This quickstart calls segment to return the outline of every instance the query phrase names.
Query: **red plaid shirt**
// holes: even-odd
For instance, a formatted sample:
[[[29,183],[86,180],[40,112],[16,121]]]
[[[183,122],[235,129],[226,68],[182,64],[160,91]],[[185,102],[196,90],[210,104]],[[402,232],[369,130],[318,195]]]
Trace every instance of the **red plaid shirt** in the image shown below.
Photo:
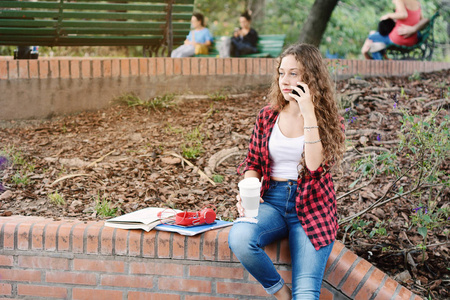
[[[298,179],[298,193],[296,197],[296,208],[298,217],[304,230],[308,236],[311,242],[317,250],[332,243],[336,237],[338,225],[336,206],[336,199],[334,187],[330,173],[321,166],[317,170],[313,171],[302,172]],[[269,187],[271,170],[268,145],[270,136],[278,114],[270,106],[266,106],[260,112],[250,139],[249,147],[247,156],[244,161],[238,168],[238,174],[241,166],[245,164],[245,168],[242,173],[248,170],[254,170],[261,174],[263,178],[263,182],[261,190],[262,196]]]

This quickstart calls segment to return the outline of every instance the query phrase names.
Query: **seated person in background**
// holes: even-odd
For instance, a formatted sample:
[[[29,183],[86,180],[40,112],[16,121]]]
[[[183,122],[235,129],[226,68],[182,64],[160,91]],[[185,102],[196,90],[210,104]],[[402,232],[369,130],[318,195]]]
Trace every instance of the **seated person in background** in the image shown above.
[[[365,58],[379,60],[383,59],[383,50],[388,46],[394,44],[404,46],[412,46],[419,42],[418,32],[426,26],[429,20],[423,18],[420,3],[418,0],[393,0],[395,7],[395,13],[389,13],[381,17],[380,20],[391,19],[395,21],[395,25],[390,33],[384,36],[378,32],[372,32],[366,40],[361,51]],[[368,53],[371,52],[372,56]]]
[[[251,14],[247,11],[242,13],[239,19],[240,27],[235,29],[234,35],[231,39],[231,55],[237,57],[248,54],[257,53],[257,49],[258,35],[256,31],[251,26]]]
[[[196,54],[208,54],[206,53],[196,53],[196,48],[199,49],[202,45],[208,47],[212,44],[213,38],[209,30],[205,27],[204,20],[204,16],[199,13],[193,13],[191,20],[191,24],[192,28],[183,45],[172,51],[171,56],[172,58],[181,57],[190,57]]]

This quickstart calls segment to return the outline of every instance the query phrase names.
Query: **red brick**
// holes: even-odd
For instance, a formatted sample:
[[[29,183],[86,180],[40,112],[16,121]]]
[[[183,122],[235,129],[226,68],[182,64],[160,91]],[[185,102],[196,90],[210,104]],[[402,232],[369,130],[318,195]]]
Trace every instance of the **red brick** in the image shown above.
[[[280,249],[279,262],[282,263],[290,264],[291,263],[291,259],[289,245],[288,239],[283,239],[279,242],[280,244]]]
[[[290,284],[292,283],[292,272],[290,271],[278,270],[278,272],[283,279],[284,279],[285,283]]]
[[[49,76],[49,61],[47,60],[39,60],[39,78],[48,78]]]
[[[172,257],[173,258],[183,259],[184,258],[185,250],[185,243],[186,237],[182,235],[178,234],[174,234],[173,236],[172,251],[173,252]]]
[[[210,281],[197,280],[179,279],[174,280],[173,278],[160,277],[158,282],[158,286],[160,290],[166,290],[177,291],[188,292],[207,293],[211,293],[212,285],[211,287],[212,282]]]
[[[374,300],[378,300],[391,299],[398,285],[398,282],[397,282],[391,278],[388,277],[380,291],[378,293]]]
[[[104,59],[103,61],[102,59],[102,69],[103,77],[108,78],[110,78],[112,75],[112,61],[108,59]]]
[[[70,245],[70,240],[71,230],[74,224],[72,223],[65,223],[60,226],[57,233],[58,247],[58,251],[69,251]]]
[[[153,293],[139,292],[132,291],[128,292],[128,300],[160,300],[162,299],[167,300],[177,300],[181,299],[179,295],[163,294]]]
[[[136,230],[130,230],[128,238],[129,249],[129,253],[127,253],[131,256],[140,256],[141,254],[141,237],[142,231]]]
[[[261,58],[260,61],[260,74],[262,75],[266,75],[267,73],[267,59],[265,58]]]
[[[343,244],[337,241],[335,241],[334,245],[327,262],[325,272],[326,272],[331,265],[339,255],[344,248],[345,248]]]
[[[221,261],[230,261],[231,259],[231,251],[228,245],[228,236],[230,228],[231,227],[229,227],[224,230],[219,231],[218,244],[218,260]]]
[[[164,59],[165,69],[165,75],[169,76],[174,74],[173,58],[166,58]]]
[[[148,59],[146,58],[139,58],[139,74],[143,76],[148,76]]]
[[[60,224],[60,222],[51,222],[46,225],[46,226],[44,230],[45,238],[45,244],[44,246],[46,251],[56,251],[56,242],[57,236],[56,238],[58,228]]]
[[[78,60],[71,60],[69,61],[70,67],[70,74],[71,78],[80,78],[80,61]]]
[[[139,62],[137,58],[130,58],[130,64],[131,76],[135,76],[139,75]]]
[[[232,58],[231,61],[231,74],[235,75],[238,74],[239,74],[239,69],[240,61],[243,59],[239,58]]]
[[[29,78],[39,78],[38,65],[38,61],[36,60],[29,60],[28,63]],[[1,61],[0,63],[0,80],[1,78]]]
[[[8,79],[8,66],[7,61],[0,61],[0,80],[3,79]]]
[[[149,232],[144,232],[143,243],[143,256],[146,257],[155,257],[155,231],[151,231]]]
[[[191,65],[191,69],[190,74],[193,75],[198,75],[200,74],[199,69],[199,58],[189,58],[190,60]]]
[[[120,77],[121,72],[120,65],[121,60],[119,59],[112,59],[111,62],[111,77]]]
[[[265,247],[264,251],[273,262],[277,262],[278,243],[279,242],[273,242]]]
[[[251,58],[247,58],[246,60],[245,58],[246,66],[246,74],[252,74],[253,72],[253,59]]]
[[[179,264],[167,263],[155,263],[151,262],[147,263],[137,262],[130,262],[130,273],[133,274],[155,275],[172,276],[182,276],[183,272],[183,266]]]
[[[172,234],[169,232],[160,231],[158,235],[157,248],[157,253],[159,258],[170,258],[171,256],[170,250],[171,246],[171,244],[170,239]]]
[[[402,286],[396,298],[396,300],[409,300],[413,294],[413,293],[406,288]]]
[[[17,249],[22,250],[28,250],[30,245],[29,244],[29,232],[32,224],[31,224],[28,222],[23,222],[25,223],[21,223],[18,227],[17,236]]]
[[[4,230],[3,239],[3,249],[14,249],[14,232],[17,225],[17,223],[7,223],[3,225]]]
[[[217,288],[216,286],[217,293],[221,294],[234,295],[239,295],[256,296],[267,297],[267,293],[259,283],[253,283],[255,284],[250,283],[230,282],[217,282]]]
[[[19,284],[17,288],[18,289],[17,293],[19,294],[17,295],[25,295],[41,297],[45,297],[46,299],[51,298],[56,298],[63,299],[67,298],[67,289],[62,287],[40,286]]]
[[[111,290],[87,289],[75,288],[74,288],[72,294],[73,294],[72,299],[75,300],[86,300],[99,299],[118,300],[122,300],[123,296],[123,291]]]
[[[179,75],[182,74],[182,59],[180,58],[173,58],[173,72],[175,75]]]
[[[68,272],[50,271],[46,271],[46,277],[45,281],[51,283],[63,283],[67,284],[86,285],[97,285],[97,275],[92,273],[80,273]]]
[[[13,266],[13,256],[7,255],[0,255],[0,266]]]
[[[126,255],[127,253],[127,244],[128,234],[129,230],[118,229],[117,231],[116,229],[115,240],[115,247],[114,251],[115,255]]]
[[[32,242],[32,249],[35,250],[42,250],[43,248],[43,240],[44,230],[46,223],[37,223],[33,225],[32,234],[31,232]]]
[[[124,261],[109,261],[111,260],[106,261],[102,260],[78,259],[73,259],[73,270],[78,271],[95,271],[99,272],[118,273],[123,273],[125,269]]]
[[[208,231],[203,234],[203,248],[202,255],[201,259],[206,260],[215,260],[216,246],[216,240],[218,235],[218,231],[216,230],[210,230],[212,231]]]
[[[19,78],[18,61],[16,60],[12,60],[14,61],[9,61],[7,62],[9,66],[9,79],[15,79]]]
[[[65,59],[61,59],[60,62],[60,77],[63,78],[70,78],[69,60]]]
[[[147,288],[149,289],[153,287],[153,277],[143,276],[120,275],[108,275],[106,274],[101,276],[101,285],[106,286],[124,287],[131,288]]]
[[[8,295],[10,296],[12,291],[12,287],[11,284],[0,283],[0,295]]]
[[[189,268],[189,277],[198,277],[219,278],[240,279],[244,279],[244,269],[239,267],[240,268],[228,267],[210,266],[194,265],[190,265]]]
[[[119,60],[120,62],[121,73],[120,74],[121,77],[129,77],[130,75],[130,63],[129,59],[126,59],[124,58]]]
[[[164,75],[165,73],[165,68],[164,59],[166,58],[160,57],[156,57],[156,75]]]
[[[334,295],[333,295],[332,291],[331,291],[326,288],[323,288],[321,289],[320,300],[332,300],[334,299]]]
[[[357,256],[353,253],[351,251],[347,251],[341,258],[337,264],[336,267],[326,278],[329,283],[335,286],[337,286],[340,282],[351,266],[357,258]]]
[[[200,296],[196,295],[192,296],[186,295],[184,299],[187,300],[230,300],[230,298],[228,297],[220,297],[204,296]]]
[[[59,78],[60,76],[59,63],[59,59],[51,59],[49,60],[50,70],[50,78]]]
[[[87,78],[85,79],[91,78],[91,60],[81,60],[81,78]]]
[[[224,75],[230,75],[232,72],[232,59],[230,58],[225,58],[224,60],[223,58],[224,63],[223,72]]]
[[[40,256],[19,256],[18,261],[18,265],[23,268],[34,269],[42,269],[63,270],[69,270],[69,260],[65,258],[56,258]]]
[[[216,75],[216,63],[217,59],[215,58],[207,58],[208,64],[208,74],[211,75]]]
[[[207,75],[208,73],[208,62],[206,58],[199,58],[199,69],[200,69],[199,71],[200,75]]]
[[[219,75],[223,75],[224,73],[224,67],[225,59],[218,58],[220,59],[216,59],[216,74]]]
[[[372,266],[373,265],[364,260],[361,260],[355,267],[351,272],[346,281],[342,286],[341,290],[348,296],[351,296],[356,288],[363,278],[367,273]]]
[[[200,243],[201,241],[200,236],[193,236],[188,238],[187,251],[187,258],[190,259],[199,259],[200,257]]]
[[[253,69],[251,73],[255,75],[259,75],[260,73],[260,59],[256,58],[254,59],[253,59],[252,63]]]
[[[92,62],[92,77],[94,78],[98,78],[102,77],[102,71],[101,60],[99,59],[93,59]]]
[[[86,253],[91,254],[97,254],[99,249],[99,236],[101,228],[98,224],[93,223],[87,228],[86,241]]]
[[[0,277],[2,280],[9,281],[40,282],[41,280],[41,272],[36,270],[26,270],[4,269],[0,269]]]
[[[115,229],[110,227],[103,227],[101,230],[100,248],[100,252],[101,254],[105,254],[112,255],[113,253],[113,236]]]
[[[82,223],[73,226],[72,235],[72,252],[75,253],[83,253],[84,251],[84,233],[86,229],[87,225]]]
[[[29,78],[28,67],[28,60],[18,60],[18,67],[19,77],[23,79],[27,79]]]
[[[373,294],[378,288],[386,274],[377,269],[375,269],[368,279],[357,294],[354,299],[357,300],[365,300],[370,299]]]
[[[182,75],[191,75],[191,59],[189,58],[182,58]]]
[[[149,74],[150,76],[155,75],[156,75],[156,58],[151,58],[153,57],[149,58]]]

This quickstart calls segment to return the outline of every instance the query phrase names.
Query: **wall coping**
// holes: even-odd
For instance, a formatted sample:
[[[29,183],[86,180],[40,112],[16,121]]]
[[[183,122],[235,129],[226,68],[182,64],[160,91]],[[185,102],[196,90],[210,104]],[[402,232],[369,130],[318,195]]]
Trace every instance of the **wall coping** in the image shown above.
[[[209,266],[223,268],[229,264],[242,269],[237,259],[228,247],[227,238],[230,227],[209,231],[199,235],[190,237],[168,232],[154,230],[147,232],[140,230],[127,230],[105,227],[103,221],[55,220],[39,217],[12,216],[10,217],[0,217],[0,276],[5,285],[22,280],[9,277],[2,270],[27,268],[33,270],[44,268],[68,270],[66,259],[73,260],[74,267],[89,258],[112,260],[108,265],[115,261],[111,268],[117,268],[112,272],[123,273],[121,259],[139,258],[152,260],[154,259],[187,263],[191,265],[207,262]],[[357,256],[340,242],[336,241],[325,270],[324,283],[331,286],[346,298],[342,298],[323,295],[322,299],[422,299],[365,260]],[[265,251],[277,266],[289,266],[290,258],[287,238],[266,247]],[[97,264],[88,271],[111,272],[107,267]],[[43,257],[46,266],[39,265],[42,261],[29,262],[37,256]],[[80,267],[75,270],[86,270]],[[0,282],[0,296],[2,288]]]

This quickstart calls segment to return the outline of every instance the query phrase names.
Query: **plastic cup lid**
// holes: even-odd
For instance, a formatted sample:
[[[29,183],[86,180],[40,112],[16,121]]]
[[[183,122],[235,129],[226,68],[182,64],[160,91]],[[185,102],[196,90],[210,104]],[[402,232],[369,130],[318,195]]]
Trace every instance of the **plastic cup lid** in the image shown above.
[[[258,178],[254,177],[249,177],[251,178],[246,178],[242,180],[238,183],[239,188],[250,189],[254,189],[259,188],[261,187],[261,183]]]

